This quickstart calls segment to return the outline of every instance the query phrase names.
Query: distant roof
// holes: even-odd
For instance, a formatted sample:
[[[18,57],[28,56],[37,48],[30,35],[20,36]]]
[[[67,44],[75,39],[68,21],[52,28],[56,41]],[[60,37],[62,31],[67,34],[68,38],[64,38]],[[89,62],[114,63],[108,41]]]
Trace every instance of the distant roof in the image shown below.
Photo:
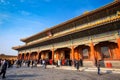
[[[10,55],[0,54],[0,56],[17,56],[15,55]]]

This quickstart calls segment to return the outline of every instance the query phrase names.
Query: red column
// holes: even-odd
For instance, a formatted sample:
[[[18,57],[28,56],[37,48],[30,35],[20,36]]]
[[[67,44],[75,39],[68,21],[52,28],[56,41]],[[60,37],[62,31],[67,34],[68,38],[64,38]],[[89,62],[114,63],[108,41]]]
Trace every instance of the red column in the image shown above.
[[[26,55],[26,60],[28,60],[29,54],[28,52]]]
[[[18,54],[17,59],[20,59],[20,54]]]
[[[118,51],[119,51],[117,55],[117,58],[120,59],[120,38],[117,39]]]
[[[38,61],[39,57],[39,52],[37,52],[36,54],[36,58]]]
[[[52,60],[54,60],[54,47],[52,50]]]
[[[40,52],[39,50],[37,53],[38,60],[39,60]]]
[[[59,58],[59,54],[60,53],[56,52],[56,60],[60,59]]]
[[[22,58],[22,54],[19,54],[19,57],[17,58],[21,59]]]
[[[50,60],[50,63],[53,64],[54,62],[53,63],[54,59],[54,47],[52,50],[52,60]]]
[[[75,54],[74,56],[74,46],[71,46],[71,57],[74,65]]]
[[[28,58],[28,60],[32,59],[30,57],[31,53],[29,53]]]
[[[74,50],[74,56],[76,57],[73,57],[77,60],[79,60],[79,55],[78,50]]]
[[[24,60],[26,60],[26,52],[24,55]]]
[[[93,62],[94,66],[95,64],[95,51],[93,42],[91,42],[90,45],[90,58]]]

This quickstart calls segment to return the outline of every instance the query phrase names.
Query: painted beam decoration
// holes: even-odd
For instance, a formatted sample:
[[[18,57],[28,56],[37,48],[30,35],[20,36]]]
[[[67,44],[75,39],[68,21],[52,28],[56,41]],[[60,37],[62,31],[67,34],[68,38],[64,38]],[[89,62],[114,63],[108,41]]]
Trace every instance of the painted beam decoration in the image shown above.
[[[89,22],[91,23],[81,25],[82,28],[92,27],[95,26],[105,24],[109,22],[113,22],[119,20],[120,20],[120,11],[117,11],[117,14],[106,17],[99,20],[93,21],[95,22]]]

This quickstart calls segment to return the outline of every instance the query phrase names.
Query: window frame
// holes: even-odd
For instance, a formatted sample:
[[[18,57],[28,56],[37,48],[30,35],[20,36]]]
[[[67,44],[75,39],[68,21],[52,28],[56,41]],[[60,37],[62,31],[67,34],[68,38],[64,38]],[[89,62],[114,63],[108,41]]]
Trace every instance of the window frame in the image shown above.
[[[84,60],[88,60],[90,57],[90,49],[87,47],[83,48],[82,51],[82,56]],[[87,50],[87,53],[85,53],[89,56],[84,56],[84,52],[83,51],[86,50]],[[85,58],[86,57],[88,58]]]
[[[109,46],[101,46],[100,48],[101,54],[103,59],[110,59],[111,57],[111,52]],[[102,52],[102,48],[104,47],[108,48],[107,51],[108,52],[107,55],[109,54],[109,57],[105,57],[104,55],[106,54]]]

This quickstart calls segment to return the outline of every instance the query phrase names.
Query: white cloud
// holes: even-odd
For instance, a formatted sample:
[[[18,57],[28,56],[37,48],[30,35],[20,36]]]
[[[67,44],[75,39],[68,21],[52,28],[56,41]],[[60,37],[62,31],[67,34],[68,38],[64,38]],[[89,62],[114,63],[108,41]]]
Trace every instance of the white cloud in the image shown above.
[[[11,6],[16,7],[16,5],[14,4]]]
[[[36,15],[37,19],[35,18],[22,17],[20,16],[21,17],[16,16],[12,17],[11,15],[4,14],[0,14],[0,18],[4,16],[4,18],[8,18],[10,22],[11,23],[4,23],[8,25],[3,28],[4,27],[0,26],[1,27],[0,30],[0,40],[1,38],[0,45],[0,53],[9,54],[17,55],[17,51],[10,49],[14,46],[22,45],[25,43],[20,42],[20,39],[26,37],[30,36],[39,32],[39,31],[44,29],[45,27],[43,26],[45,26],[42,21],[44,20],[39,17],[37,16]]]
[[[1,3],[5,5],[10,4],[10,2],[6,0],[0,0],[0,4]]]
[[[46,2],[50,2],[52,0],[43,0]]]
[[[0,3],[5,3],[5,0],[0,0]]]
[[[21,3],[25,1],[24,0],[20,0]]]
[[[11,17],[10,16],[6,14],[2,14],[1,12],[0,17],[0,21],[7,20]]]
[[[4,18],[9,17],[7,14],[1,13],[0,16],[1,17],[6,17]]]
[[[3,23],[2,19],[1,21],[0,19],[0,25],[4,24]]]
[[[30,13],[26,11],[20,11],[21,14],[26,16],[29,15],[30,15]]]
[[[8,20],[10,17],[10,16],[6,14],[2,14],[1,12],[0,17],[0,25],[4,24],[4,22]]]

